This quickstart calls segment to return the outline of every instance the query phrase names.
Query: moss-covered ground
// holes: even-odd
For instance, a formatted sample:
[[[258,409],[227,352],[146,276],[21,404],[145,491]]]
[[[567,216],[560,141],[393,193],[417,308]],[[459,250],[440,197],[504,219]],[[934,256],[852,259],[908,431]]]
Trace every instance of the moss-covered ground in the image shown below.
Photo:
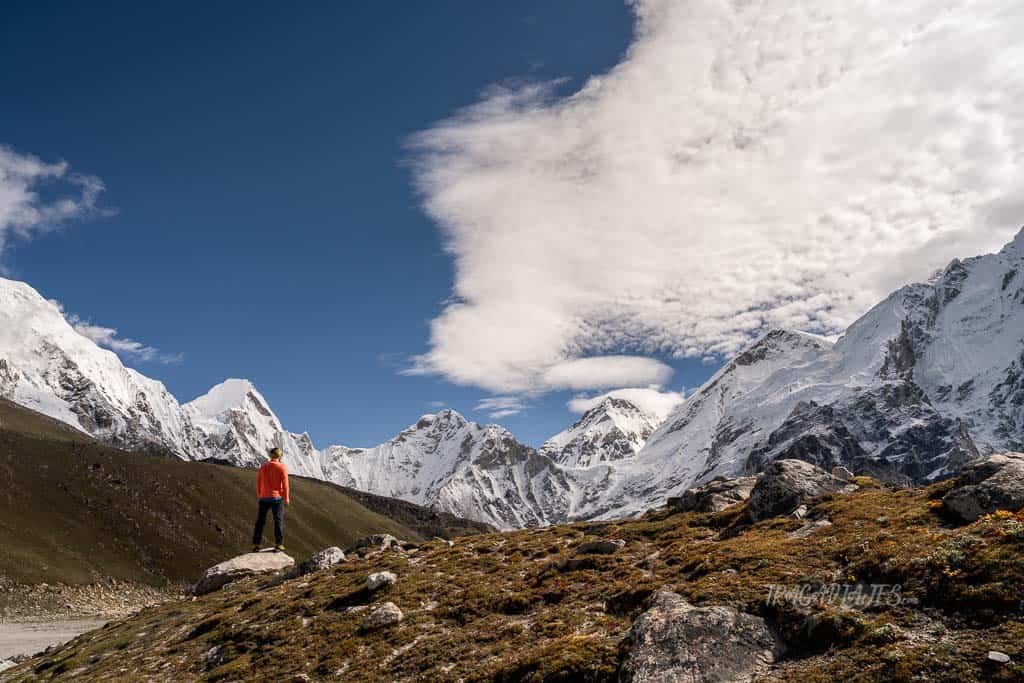
[[[698,604],[728,604],[765,617],[780,633],[787,650],[768,678],[787,681],[1024,681],[1024,514],[1004,511],[963,527],[948,521],[939,502],[945,484],[922,490],[891,490],[862,479],[857,493],[829,495],[812,501],[809,519],[832,521],[804,538],[790,536],[807,522],[783,516],[750,525],[742,505],[714,514],[652,512],[641,520],[581,524],[459,538],[453,547],[433,541],[405,554],[390,552],[348,562],[319,573],[266,588],[266,580],[250,579],[199,599],[169,602],[89,634],[1,675],[16,681],[70,677],[76,680],[231,681],[250,680],[435,681],[615,681],[631,624],[657,588],[666,585]],[[814,592],[831,584],[866,594],[874,584],[889,587],[873,601],[843,601],[834,596],[808,600],[770,600],[770,585]],[[367,609],[383,601],[394,601],[406,615],[401,624],[374,632],[360,630]],[[580,562],[558,568],[580,542],[597,537],[626,539],[625,549],[609,556],[575,556]],[[367,573],[382,570],[396,572],[398,583],[371,596],[362,589]],[[1010,655],[1009,665],[987,661],[989,649]]]

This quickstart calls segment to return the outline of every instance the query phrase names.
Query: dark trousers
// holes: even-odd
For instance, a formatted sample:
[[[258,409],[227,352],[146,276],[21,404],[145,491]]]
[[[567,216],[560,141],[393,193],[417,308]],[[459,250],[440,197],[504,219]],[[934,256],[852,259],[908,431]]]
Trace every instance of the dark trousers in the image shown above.
[[[277,545],[283,544],[285,506],[282,499],[278,498],[274,499],[258,499],[259,508],[253,536],[253,545],[260,545],[262,542],[263,531],[268,511],[272,511],[274,521],[275,541]]]

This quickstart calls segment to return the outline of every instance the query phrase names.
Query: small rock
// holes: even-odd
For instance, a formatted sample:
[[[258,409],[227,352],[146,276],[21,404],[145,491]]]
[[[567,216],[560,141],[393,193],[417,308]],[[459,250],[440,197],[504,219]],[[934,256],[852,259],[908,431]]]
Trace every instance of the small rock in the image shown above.
[[[384,587],[393,585],[397,579],[396,575],[389,571],[371,573],[367,576],[366,583],[366,589],[372,592]]]
[[[853,480],[854,476],[853,472],[841,465],[833,468],[831,472],[832,476],[844,482],[849,482]]]
[[[884,515],[879,515],[881,516],[876,517],[874,521],[878,524],[883,525],[889,524],[888,523],[888,517]]]
[[[906,634],[897,626],[891,623],[887,623],[870,632],[866,638],[869,642],[876,644],[887,644],[906,639]]]
[[[339,547],[328,547],[316,553],[300,564],[296,566],[288,573],[287,578],[294,578],[308,574],[317,571],[328,568],[346,560],[344,552]]]
[[[400,609],[393,602],[385,602],[365,617],[362,623],[363,630],[373,630],[393,625],[401,622],[404,616]]]
[[[357,552],[362,555],[389,550],[401,551],[401,542],[396,538],[389,534],[374,534],[369,536],[358,539],[347,549],[347,552]]]
[[[0,671],[3,671],[12,668],[18,664],[10,659],[6,659],[4,660],[0,660]]]
[[[621,539],[606,539],[602,540],[590,541],[580,544],[576,549],[576,554],[613,554],[619,551],[626,545],[626,541]]]
[[[454,547],[454,542],[450,540],[435,536],[432,540],[446,544],[448,548]]]
[[[805,518],[808,512],[808,509],[806,505],[800,505],[790,514],[797,519],[801,519]]]
[[[796,530],[787,534],[787,538],[805,538],[824,528],[831,527],[832,525],[831,521],[827,519],[820,519],[804,524],[803,526]]]
[[[1006,664],[1010,662],[1011,658],[1005,653],[998,651],[989,651],[987,656],[987,660],[1001,664]]]

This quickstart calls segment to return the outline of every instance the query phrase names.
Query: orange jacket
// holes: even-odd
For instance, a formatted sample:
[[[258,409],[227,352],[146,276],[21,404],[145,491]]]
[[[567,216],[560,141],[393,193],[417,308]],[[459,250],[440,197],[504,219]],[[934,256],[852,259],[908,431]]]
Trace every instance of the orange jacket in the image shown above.
[[[290,503],[288,475],[286,466],[278,460],[272,460],[263,464],[259,469],[257,479],[257,493],[259,498],[283,498],[285,503]]]

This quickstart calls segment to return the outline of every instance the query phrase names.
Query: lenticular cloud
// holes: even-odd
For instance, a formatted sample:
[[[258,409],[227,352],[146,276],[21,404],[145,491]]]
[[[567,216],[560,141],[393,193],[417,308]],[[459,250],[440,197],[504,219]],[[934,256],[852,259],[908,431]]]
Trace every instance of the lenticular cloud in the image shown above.
[[[783,326],[827,334],[838,332],[895,286],[927,275],[953,257],[998,248],[1024,221],[1024,40],[1024,6],[1016,0],[871,1],[776,0],[748,3],[701,0],[641,0],[635,3],[637,35],[622,63],[569,96],[556,96],[553,85],[491,91],[484,100],[419,134],[413,141],[417,178],[427,212],[440,224],[457,265],[452,302],[432,324],[430,347],[415,368],[497,391],[546,391],[565,364],[587,357],[729,355],[769,327]],[[620,371],[607,381],[598,376],[610,365],[593,361],[575,386],[628,385]],[[651,370],[638,363],[637,384],[649,382]]]

